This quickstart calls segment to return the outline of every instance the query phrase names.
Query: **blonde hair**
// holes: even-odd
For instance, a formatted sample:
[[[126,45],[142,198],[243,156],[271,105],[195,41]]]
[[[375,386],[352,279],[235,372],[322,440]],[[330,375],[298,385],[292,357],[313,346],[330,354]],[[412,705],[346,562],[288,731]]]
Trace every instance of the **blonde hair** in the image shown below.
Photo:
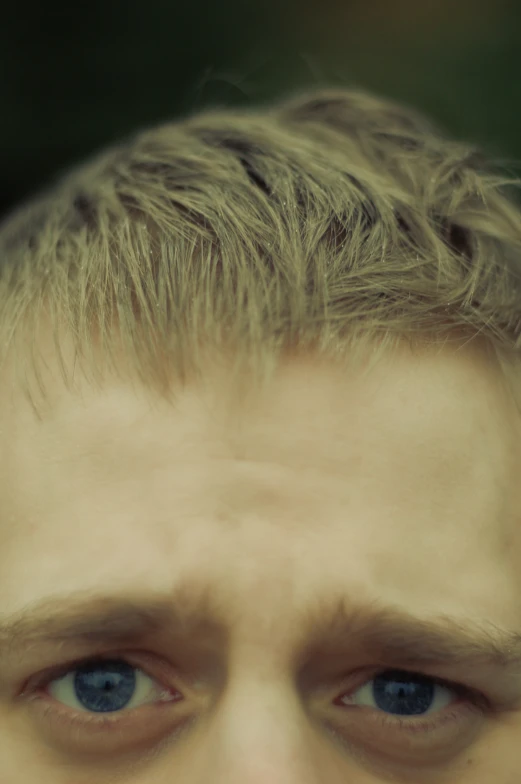
[[[59,357],[62,335],[70,335],[84,371],[94,383],[102,383],[106,359],[119,374],[131,368],[148,388],[175,395],[170,382],[205,376],[204,356],[216,356],[224,347],[231,349],[233,379],[246,367],[257,388],[268,382],[282,353],[298,349],[351,362],[359,356],[372,356],[372,363],[405,341],[411,348],[481,339],[511,388],[518,380],[521,318],[521,224],[519,207],[505,189],[518,187],[519,180],[492,167],[475,147],[448,139],[434,125],[413,110],[359,90],[328,88],[293,95],[277,104],[248,110],[211,110],[145,130],[69,172],[45,192],[7,218],[0,229],[0,360],[13,353],[26,391],[27,370],[34,370],[41,393],[45,395],[37,351],[43,315],[50,320]],[[63,381],[72,383],[62,358]]]

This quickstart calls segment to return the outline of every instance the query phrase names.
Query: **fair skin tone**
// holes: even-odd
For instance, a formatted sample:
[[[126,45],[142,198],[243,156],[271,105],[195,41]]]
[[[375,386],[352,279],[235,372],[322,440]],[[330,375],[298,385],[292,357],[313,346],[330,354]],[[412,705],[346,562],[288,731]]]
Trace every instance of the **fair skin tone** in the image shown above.
[[[226,407],[226,375],[212,374],[207,391],[187,385],[174,409],[113,377],[99,390],[82,383],[80,394],[66,392],[55,365],[49,374],[50,407],[42,422],[12,384],[2,384],[0,415],[0,699],[0,777],[11,784],[167,784],[384,784],[515,784],[521,767],[521,663],[518,657],[521,628],[520,442],[518,414],[486,358],[468,348],[454,355],[448,348],[414,357],[405,352],[381,364],[367,377],[350,376],[310,356],[285,361],[269,390],[241,407]],[[137,678],[129,704],[100,711],[79,696],[74,679],[85,659],[104,676],[102,655]],[[409,703],[377,694],[375,683],[398,690],[397,670],[411,696]],[[478,644],[497,638],[511,656],[476,655]]]

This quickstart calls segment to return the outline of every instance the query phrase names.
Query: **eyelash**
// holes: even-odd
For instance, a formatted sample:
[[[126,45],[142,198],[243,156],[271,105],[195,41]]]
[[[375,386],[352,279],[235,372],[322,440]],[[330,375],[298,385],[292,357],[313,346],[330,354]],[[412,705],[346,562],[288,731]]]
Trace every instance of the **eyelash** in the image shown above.
[[[371,709],[370,720],[382,728],[412,735],[435,733],[448,725],[460,720],[463,714],[482,713],[492,708],[485,695],[465,685],[410,670],[401,670],[394,668],[382,668],[374,672],[360,684],[356,691],[384,672],[391,671],[409,675],[413,678],[419,676],[426,679],[435,685],[443,687],[453,692],[457,697],[457,703],[441,710],[433,717],[413,719],[397,715],[386,714],[375,709]],[[340,698],[336,698],[335,705]]]
[[[146,668],[127,655],[117,654],[112,653],[98,656],[93,656],[75,660],[38,676],[30,681],[25,687],[21,696],[36,703],[43,703],[42,712],[45,719],[50,722],[64,725],[65,729],[69,730],[73,729],[109,732],[121,732],[136,722],[136,713],[142,714],[145,710],[160,706],[176,705],[184,700],[179,700],[164,702],[157,700],[127,711],[123,710],[119,711],[102,713],[92,713],[75,710],[60,703],[49,695],[44,692],[52,683],[72,673],[86,664],[100,664],[107,660],[123,662],[131,666],[135,671],[139,671],[159,684],[158,692],[173,690],[171,686],[163,686],[157,677],[148,672]]]
[[[484,711],[488,707],[488,701],[483,694],[463,685],[413,671],[391,669],[409,675],[426,677],[431,683],[452,690],[458,697],[457,705],[448,710],[441,710],[437,718],[411,719],[384,713],[371,708],[370,720],[377,722],[380,727],[403,733],[415,734],[433,732],[448,724],[460,719],[462,712]],[[121,731],[133,718],[130,714],[165,703],[155,701],[131,710],[100,714],[76,711],[55,701],[48,700],[43,711],[45,718],[65,723],[69,730],[72,726],[82,729]],[[157,679],[123,655],[100,656],[81,659],[38,677],[38,682],[26,688],[24,692],[29,700],[46,700],[41,695],[49,685],[86,664],[100,663],[107,659],[121,661],[140,671],[153,680]],[[389,672],[390,668],[381,668],[361,683],[354,693],[382,673]],[[368,706],[358,706],[340,705],[345,711],[351,707],[366,708]],[[335,705],[347,693],[342,691],[341,697],[335,699]],[[167,704],[177,704],[185,701],[181,699]]]

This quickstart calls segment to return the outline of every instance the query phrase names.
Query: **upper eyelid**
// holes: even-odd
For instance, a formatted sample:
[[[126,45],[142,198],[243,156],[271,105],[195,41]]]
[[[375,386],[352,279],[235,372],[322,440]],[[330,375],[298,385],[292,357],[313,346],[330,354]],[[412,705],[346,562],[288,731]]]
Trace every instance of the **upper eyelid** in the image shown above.
[[[69,674],[84,665],[98,662],[118,660],[123,661],[154,680],[159,680],[158,676],[149,671],[147,667],[135,661],[129,653],[118,653],[110,652],[77,659],[71,662],[49,669],[37,676],[41,688]],[[395,672],[424,678],[438,685],[452,690],[461,695],[483,697],[483,695],[475,689],[467,685],[434,675],[425,673],[415,670],[402,669],[394,667],[380,667],[376,670],[371,670],[360,679],[360,685],[356,688],[360,688],[384,672]]]
[[[77,658],[72,661],[48,668],[41,672],[26,679],[22,691],[22,696],[30,691],[45,689],[50,683],[63,677],[78,669],[83,665],[110,660],[119,660],[124,661],[135,669],[141,671],[149,677],[155,680],[160,680],[142,664],[137,663],[129,653],[124,654],[122,653],[115,654],[112,652],[85,657]]]

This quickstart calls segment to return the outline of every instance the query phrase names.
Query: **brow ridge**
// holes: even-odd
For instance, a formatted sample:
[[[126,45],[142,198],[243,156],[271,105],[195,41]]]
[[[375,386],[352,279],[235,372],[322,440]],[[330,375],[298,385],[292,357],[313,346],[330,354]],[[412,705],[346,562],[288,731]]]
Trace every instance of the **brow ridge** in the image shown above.
[[[299,636],[302,649],[309,655],[339,648],[363,644],[364,648],[388,662],[398,661],[402,664],[490,664],[496,667],[521,669],[521,633],[503,630],[491,621],[478,623],[441,614],[434,618],[417,618],[403,608],[389,607],[378,601],[357,607],[343,595],[336,602],[323,598],[313,603],[299,623]],[[23,650],[26,646],[78,643],[120,644],[165,633],[181,636],[204,634],[225,640],[229,622],[225,609],[210,589],[194,589],[185,584],[169,597],[154,593],[147,597],[126,595],[122,597],[103,593],[76,592],[67,596],[55,596],[40,600],[11,615],[0,613],[0,656],[4,650]]]

